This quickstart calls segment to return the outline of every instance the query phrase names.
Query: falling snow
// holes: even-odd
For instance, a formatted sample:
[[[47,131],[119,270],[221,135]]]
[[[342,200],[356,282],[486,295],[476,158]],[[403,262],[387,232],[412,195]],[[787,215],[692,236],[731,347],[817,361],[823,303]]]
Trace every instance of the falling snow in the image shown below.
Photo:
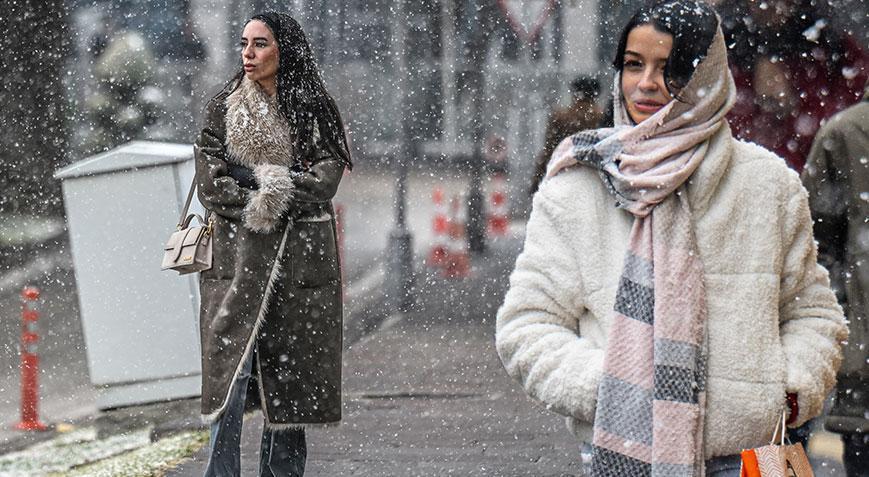
[[[0,9],[4,38],[0,167],[0,476],[83,475],[202,475],[208,432],[198,413],[201,373],[199,301],[220,286],[251,302],[261,303],[263,290],[246,288],[230,278],[255,273],[216,249],[213,266],[232,271],[203,280],[159,270],[167,236],[175,230],[193,175],[193,143],[201,136],[206,103],[242,69],[240,35],[251,14],[276,8],[290,13],[306,31],[322,79],[342,115],[354,168],[343,176],[331,208],[289,226],[301,246],[288,248],[277,281],[289,290],[276,301],[307,311],[284,335],[295,347],[272,354],[279,383],[298,383],[300,366],[315,374],[325,365],[296,350],[316,339],[343,343],[343,414],[340,426],[308,428],[309,462],[331,475],[577,475],[592,462],[592,450],[565,431],[558,406],[532,400],[505,372],[494,347],[495,318],[523,243],[535,188],[553,148],[565,137],[552,126],[565,117],[573,129],[613,126],[613,61],[622,29],[642,0],[332,0],[9,0]],[[716,0],[737,95],[728,119],[733,136],[769,149],[794,171],[822,176],[811,196],[820,259],[845,310],[862,302],[845,296],[869,282],[869,158],[865,151],[848,163],[804,165],[813,148],[838,161],[846,149],[837,135],[815,142],[818,133],[842,120],[839,113],[862,100],[869,71],[869,3],[858,0]],[[851,310],[847,356],[861,363],[862,381],[841,381],[838,394],[851,413],[867,422],[866,318]],[[812,424],[809,452],[817,476],[843,476],[840,435],[828,432],[839,408],[834,408]],[[50,429],[42,434],[13,430],[22,417],[22,370],[30,348],[38,355],[38,415]],[[340,260],[340,287],[326,292],[302,282],[300,267],[326,263]],[[253,462],[259,449],[262,412],[247,416],[242,438],[245,462]],[[244,200],[252,193],[216,164],[208,171]],[[243,116],[245,127],[255,131],[270,105],[263,101]],[[319,224],[337,241],[330,250],[306,231]],[[259,402],[285,408],[297,405],[292,397],[263,394]],[[251,239],[235,221],[221,235],[233,243]],[[216,328],[242,320],[223,304],[216,315]],[[661,22],[672,25],[703,10],[675,9]],[[287,174],[296,184],[311,176],[307,159]],[[336,313],[345,323],[332,336],[320,323]],[[337,312],[319,307],[324,292],[342,303]],[[245,343],[224,337],[214,343],[223,353]],[[256,351],[278,341],[263,331],[254,342]],[[38,287],[39,298],[23,303],[24,286]],[[857,190],[845,190],[846,177],[864,177]],[[311,390],[315,408],[322,409],[325,390]],[[206,217],[196,194],[190,212]],[[703,58],[683,58],[686,68],[697,68]],[[734,231],[739,240],[752,241],[750,232]],[[693,110],[682,110],[681,121],[694,120]],[[38,336],[37,342],[22,346],[22,336]],[[318,144],[324,137],[319,124],[312,133]],[[561,264],[538,263],[541,272]],[[115,409],[130,410],[115,421]],[[673,57],[662,70],[672,74]]]

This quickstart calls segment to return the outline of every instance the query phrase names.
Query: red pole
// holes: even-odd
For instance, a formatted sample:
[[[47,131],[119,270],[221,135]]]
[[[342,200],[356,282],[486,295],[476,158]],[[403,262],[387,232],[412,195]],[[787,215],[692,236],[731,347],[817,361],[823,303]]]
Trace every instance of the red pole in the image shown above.
[[[37,324],[39,315],[36,306],[40,293],[36,287],[25,287],[22,291],[22,326],[21,349],[21,421],[14,427],[19,430],[38,431],[46,430],[47,426],[39,421],[38,412],[38,369],[39,359],[37,354],[38,332]]]

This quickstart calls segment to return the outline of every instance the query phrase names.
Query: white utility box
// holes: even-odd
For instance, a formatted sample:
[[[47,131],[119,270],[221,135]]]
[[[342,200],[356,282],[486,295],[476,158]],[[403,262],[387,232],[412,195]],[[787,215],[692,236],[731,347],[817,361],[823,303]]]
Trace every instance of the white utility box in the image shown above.
[[[159,270],[164,244],[174,230],[194,174],[192,145],[141,141],[134,141],[117,148],[70,165],[54,174],[62,183],[74,268],[91,382],[99,389],[97,406],[102,409],[196,396],[200,394],[201,371],[198,326],[198,274],[179,276],[176,272]],[[203,209],[194,196],[191,212],[203,213]]]

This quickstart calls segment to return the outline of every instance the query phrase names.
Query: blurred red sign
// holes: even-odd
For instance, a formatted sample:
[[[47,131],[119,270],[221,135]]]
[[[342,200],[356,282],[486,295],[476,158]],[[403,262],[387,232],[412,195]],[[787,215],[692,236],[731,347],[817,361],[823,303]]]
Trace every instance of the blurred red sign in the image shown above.
[[[535,41],[554,10],[556,6],[556,0],[497,0],[497,4],[504,14],[510,25],[520,39],[527,43],[531,43]]]

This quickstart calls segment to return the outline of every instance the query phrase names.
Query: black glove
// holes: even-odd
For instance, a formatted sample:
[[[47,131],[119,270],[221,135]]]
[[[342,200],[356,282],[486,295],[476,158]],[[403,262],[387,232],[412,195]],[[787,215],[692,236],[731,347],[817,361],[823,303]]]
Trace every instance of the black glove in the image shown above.
[[[238,184],[241,187],[254,190],[258,190],[258,185],[255,178],[253,170],[247,167],[230,163],[228,165],[228,175],[234,179]]]

